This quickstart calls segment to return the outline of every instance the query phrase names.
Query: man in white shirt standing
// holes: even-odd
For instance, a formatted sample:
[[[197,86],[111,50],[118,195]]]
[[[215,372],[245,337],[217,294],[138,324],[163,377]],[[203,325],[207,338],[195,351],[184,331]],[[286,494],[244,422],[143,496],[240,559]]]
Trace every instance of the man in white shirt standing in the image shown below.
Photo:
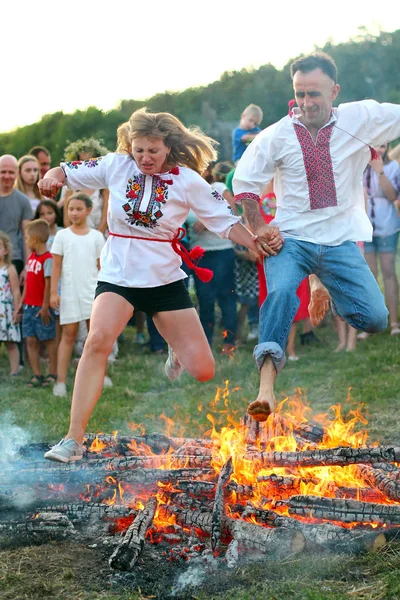
[[[343,104],[336,108],[331,108],[340,88],[337,82],[337,68],[332,58],[319,51],[296,60],[290,67],[297,106],[284,118],[262,131],[249,146],[238,164],[233,183],[236,201],[241,202],[251,228],[258,237],[257,243],[266,249],[273,248],[273,237],[278,226],[284,240],[282,250],[264,261],[269,295],[261,308],[259,343],[253,352],[260,372],[260,387],[257,399],[249,405],[248,412],[258,421],[266,420],[275,407],[274,384],[277,373],[283,368],[286,360],[284,351],[291,325],[299,304],[296,291],[301,281],[310,274],[312,315],[317,323],[326,311],[331,300],[335,312],[355,328],[363,331],[376,332],[386,329],[388,312],[385,306],[383,296],[356,243],[372,240],[372,228],[365,211],[362,176],[373,152],[371,147],[400,137],[400,105],[380,104],[372,100]],[[276,217],[269,226],[264,223],[258,205],[260,195],[273,178],[277,199]]]

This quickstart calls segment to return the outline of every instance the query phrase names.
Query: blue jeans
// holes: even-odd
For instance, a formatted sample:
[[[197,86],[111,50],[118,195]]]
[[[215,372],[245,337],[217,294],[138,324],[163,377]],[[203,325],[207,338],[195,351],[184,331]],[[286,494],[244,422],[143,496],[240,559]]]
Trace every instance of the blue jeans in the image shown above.
[[[195,275],[195,284],[199,307],[199,316],[209,344],[211,345],[215,323],[215,302],[217,301],[222,314],[222,326],[226,336],[224,341],[228,344],[235,344],[236,337],[237,323],[236,296],[234,290],[234,272],[235,256],[233,248],[224,250],[206,251],[203,257],[199,263],[200,267],[211,269],[214,273],[212,280],[207,283],[201,282]]]
[[[264,267],[268,286],[268,295],[260,310],[259,343],[254,350],[254,357],[260,370],[266,355],[270,355],[278,372],[282,369],[286,361],[284,351],[291,326],[299,305],[299,300],[296,294],[296,290],[303,279],[310,274],[316,274],[331,295],[335,312],[354,328],[372,333],[384,330],[387,326],[388,312],[380,289],[357,245],[349,241],[337,246],[327,246],[291,239],[285,239],[282,249],[276,256],[265,259]]]

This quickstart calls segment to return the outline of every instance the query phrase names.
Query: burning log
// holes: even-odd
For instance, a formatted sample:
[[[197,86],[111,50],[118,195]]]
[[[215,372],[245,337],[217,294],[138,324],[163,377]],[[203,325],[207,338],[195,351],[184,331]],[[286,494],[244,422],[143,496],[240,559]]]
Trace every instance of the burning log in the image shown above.
[[[324,437],[325,431],[321,426],[310,423],[291,423],[284,418],[277,414],[275,414],[270,427],[280,429],[279,435],[293,435],[293,437],[298,438],[304,441],[314,443],[320,443]],[[268,423],[266,428],[268,430]]]
[[[110,505],[104,504],[99,504],[88,502],[59,504],[46,506],[46,513],[54,512],[64,514],[72,521],[82,521],[90,519],[94,517],[98,519],[102,519],[107,518],[111,519],[133,515],[136,516],[137,511],[123,504],[114,504]]]
[[[393,464],[389,463],[375,463],[371,465],[373,468],[378,469],[385,472],[390,478],[396,481],[400,481],[400,471],[399,467]]]
[[[375,469],[369,466],[364,465],[357,468],[367,483],[377,488],[388,498],[395,501],[400,501],[400,484],[395,480],[389,477],[383,472],[377,469]]]
[[[375,447],[362,447],[358,448],[346,447],[339,447],[326,449],[289,452],[283,452],[279,451],[271,452],[259,452],[249,453],[245,455],[245,459],[257,462],[264,467],[274,466],[275,467],[296,467],[337,466],[342,466],[359,463],[370,464],[377,462],[395,462],[400,460],[400,448],[389,446],[379,446]]]
[[[180,480],[177,487],[182,491],[195,496],[198,495],[206,495],[210,498],[213,494],[217,483],[208,481],[192,479],[185,480]]]
[[[260,484],[260,488],[264,493],[264,488],[266,493],[272,493],[274,499],[286,498],[300,493],[301,489],[301,484],[312,484],[316,485],[320,482],[316,478],[281,476],[270,474],[272,475],[261,476],[256,479]]]
[[[85,433],[84,445],[89,451],[92,446],[105,444],[104,452],[108,449],[121,454],[129,454],[140,448],[141,445],[146,446],[153,452],[157,454],[165,453],[171,450],[176,450],[185,445],[189,445],[199,448],[212,448],[214,444],[212,440],[207,439],[185,438],[174,438],[161,433],[152,433],[139,436],[116,435]]]
[[[294,529],[274,529],[266,528],[244,521],[223,517],[223,532],[234,538],[243,546],[279,556],[282,556],[302,551],[305,543],[302,533]],[[166,516],[175,515],[177,523],[185,527],[192,527],[208,535],[212,533],[212,514],[198,511],[185,510],[172,506],[162,506],[161,513]]]
[[[136,563],[143,549],[146,535],[148,529],[152,523],[157,507],[157,501],[155,497],[150,497],[148,500],[144,509],[139,511],[131,526],[127,530],[120,545],[114,551],[109,560],[110,568],[126,571],[131,570]]]
[[[4,537],[6,541],[14,543],[22,542],[26,543],[27,541],[48,539],[62,537],[77,533],[73,525],[66,515],[58,513],[49,513],[43,512],[35,515],[34,519],[24,520],[14,520],[0,522],[0,538]]]
[[[215,494],[215,498],[212,513],[211,540],[211,546],[214,554],[218,554],[220,550],[223,517],[225,513],[224,508],[224,491],[225,487],[228,482],[233,471],[232,456],[226,462],[221,469],[217,483]]]
[[[215,475],[214,469],[207,468],[184,466],[179,468],[161,469],[148,467],[141,457],[129,457],[131,458],[107,459],[101,459],[97,461],[83,461],[78,464],[69,464],[63,465],[56,463],[32,463],[34,467],[24,470],[16,469],[3,471],[0,475],[0,484],[11,486],[22,483],[44,483],[48,482],[54,484],[87,482],[89,479],[91,483],[102,482],[109,475],[125,480],[145,484],[152,481],[173,481],[174,476],[183,478],[188,477],[206,477],[211,474]],[[155,457],[158,459],[163,458],[166,465],[171,461],[170,457]],[[198,457],[194,457],[194,462],[198,464]],[[206,457],[209,467],[210,457]],[[151,459],[146,464],[151,465]],[[141,463],[144,468],[139,468]]]
[[[251,498],[254,493],[253,486],[249,485],[245,485],[239,484],[235,481],[229,481],[226,486],[226,490],[231,493],[232,492],[236,493],[237,498]]]
[[[278,558],[286,556],[293,553],[301,552],[305,546],[305,540],[304,536],[299,530],[293,529],[274,529],[264,528],[252,523],[232,519],[228,519],[227,528],[230,534],[240,545],[251,549],[255,549],[267,554],[272,554]]]
[[[382,503],[385,498],[384,494],[378,490],[370,487],[366,488],[338,487],[334,489],[334,493],[336,498],[342,498],[355,499],[363,502]]]
[[[197,510],[208,512],[212,510],[213,503],[212,499],[203,497],[194,497],[189,494],[181,492],[163,492],[163,499],[169,500],[170,502],[179,506],[186,509],[199,509]]]
[[[242,514],[242,518],[248,518],[252,517],[261,523],[276,527],[281,527],[299,530],[303,534],[306,544],[306,549],[314,551],[320,549],[336,552],[352,553],[356,554],[367,549],[377,550],[383,546],[393,537],[394,533],[400,534],[400,529],[394,528],[389,535],[385,529],[346,529],[342,527],[331,523],[313,524],[308,524],[293,518],[280,515],[271,510],[264,510],[246,506]]]
[[[291,497],[291,499],[278,504],[284,504],[288,506],[290,515],[298,515],[303,517],[348,523],[376,523],[390,525],[400,525],[400,506],[362,502],[350,499],[341,499],[324,497],[300,495]]]

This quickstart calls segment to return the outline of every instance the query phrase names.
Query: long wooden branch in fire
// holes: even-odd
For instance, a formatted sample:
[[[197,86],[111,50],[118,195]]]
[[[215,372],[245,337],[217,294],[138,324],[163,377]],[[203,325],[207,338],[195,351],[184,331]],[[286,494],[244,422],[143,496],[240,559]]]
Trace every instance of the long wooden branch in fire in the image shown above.
[[[299,495],[293,497],[283,503],[288,507],[290,515],[295,515],[303,517],[348,523],[372,523],[392,525],[400,525],[400,506],[365,502],[349,499],[342,499],[323,497],[304,495]]]
[[[355,553],[361,552],[367,549],[371,549],[376,550],[385,545],[395,535],[400,535],[400,528],[392,529],[388,535],[388,530],[382,529],[347,529],[332,523],[311,524],[300,521],[294,518],[281,515],[271,510],[265,510],[250,506],[246,506],[241,514],[242,518],[252,518],[261,523],[275,527],[281,527],[300,530],[306,541],[306,548],[314,551],[319,548],[336,552]]]
[[[186,445],[191,445],[200,448],[212,448],[214,444],[213,440],[207,439],[170,437],[161,433],[155,433],[145,434],[141,436],[131,436],[118,434],[114,435],[87,433],[84,440],[84,446],[88,449],[99,444],[105,444],[107,450],[107,447],[114,451],[125,453],[133,452],[141,446],[146,446],[156,453],[163,453],[172,450],[176,450]]]
[[[155,497],[150,497],[148,500],[144,509],[139,511],[133,522],[125,533],[121,543],[112,554],[109,560],[110,568],[126,571],[131,570],[137,561],[143,549],[147,531],[153,520],[157,506],[157,501]]]
[[[206,456],[204,461],[197,457],[179,457],[171,462],[171,457],[150,457],[148,461],[143,459],[147,457],[128,457],[112,459],[102,459],[98,461],[82,461],[78,464],[71,464],[63,465],[56,463],[33,463],[27,468],[21,468],[17,466],[4,470],[0,474],[0,486],[31,482],[36,483],[60,483],[77,481],[101,482],[107,475],[118,476],[127,480],[138,481],[154,480],[152,473],[156,476],[160,475],[161,481],[172,478],[174,473],[182,473],[181,477],[191,477],[206,476],[208,472],[213,471],[210,467],[211,458]],[[164,465],[165,469],[159,468]],[[166,473],[171,473],[170,477]]]
[[[229,457],[228,459],[221,469],[218,479],[215,494],[214,504],[212,512],[211,541],[211,546],[214,553],[219,553],[221,544],[221,537],[223,525],[223,519],[225,515],[224,504],[224,495],[225,487],[232,475],[233,469],[232,457]]]
[[[248,461],[253,461],[264,467],[270,466],[291,467],[338,466],[342,466],[361,463],[370,464],[377,462],[396,462],[400,460],[400,448],[391,446],[379,446],[375,447],[362,447],[358,448],[344,447],[340,447],[325,449],[288,452],[275,451],[273,452],[256,452],[248,453],[244,456]]]

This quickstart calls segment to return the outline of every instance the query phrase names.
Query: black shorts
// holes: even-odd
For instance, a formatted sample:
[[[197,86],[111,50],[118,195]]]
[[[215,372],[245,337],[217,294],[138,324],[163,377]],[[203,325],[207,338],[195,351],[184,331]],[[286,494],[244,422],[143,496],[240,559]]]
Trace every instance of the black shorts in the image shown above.
[[[144,312],[151,316],[156,313],[160,312],[178,310],[193,308],[193,304],[183,279],[172,283],[155,287],[147,288],[129,288],[105,282],[98,282],[95,294],[96,297],[105,292],[111,292],[120,295],[125,299],[133,306],[135,310]]]

